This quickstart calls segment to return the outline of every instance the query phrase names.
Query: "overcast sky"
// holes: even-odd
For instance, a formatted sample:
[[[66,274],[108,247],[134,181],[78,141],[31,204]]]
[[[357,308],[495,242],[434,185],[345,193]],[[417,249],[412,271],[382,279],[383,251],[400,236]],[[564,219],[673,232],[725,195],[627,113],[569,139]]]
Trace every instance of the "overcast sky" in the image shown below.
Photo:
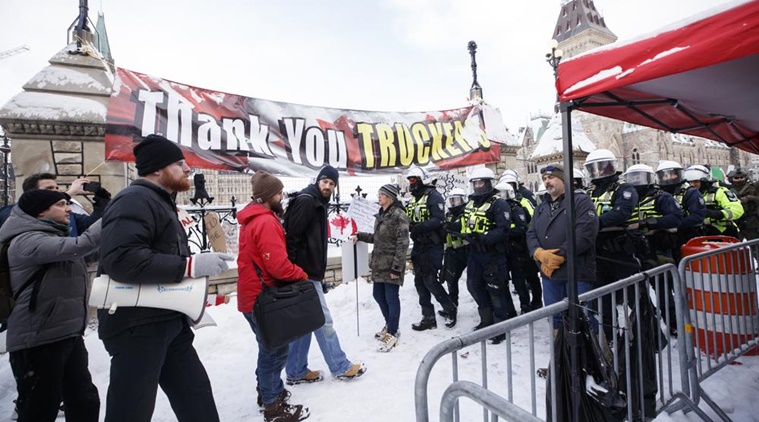
[[[198,1],[90,0],[90,17],[94,23],[100,10],[104,11],[111,48],[117,66],[198,87],[252,97],[319,106],[369,110],[416,111],[442,110],[464,106],[472,80],[467,42],[477,41],[478,78],[486,101],[502,110],[506,125],[512,133],[525,124],[531,112],[552,110],[555,93],[552,72],[543,57],[559,14],[561,0],[412,0],[338,1],[294,0],[290,1],[232,0]],[[0,60],[0,106],[12,98],[66,43],[66,30],[78,15],[78,0],[0,0],[0,52],[27,44],[32,50]],[[610,29],[622,40],[641,35],[725,2],[720,0],[595,0]]]

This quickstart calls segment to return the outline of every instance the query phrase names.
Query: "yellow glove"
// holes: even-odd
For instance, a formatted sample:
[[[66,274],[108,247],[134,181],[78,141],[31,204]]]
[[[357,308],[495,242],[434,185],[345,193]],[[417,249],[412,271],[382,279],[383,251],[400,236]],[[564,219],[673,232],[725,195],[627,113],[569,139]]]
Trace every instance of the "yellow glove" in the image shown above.
[[[550,278],[555,269],[547,266],[545,264],[541,264],[541,271],[546,277]]]
[[[542,248],[538,248],[535,252],[533,256],[535,259],[539,261],[546,266],[551,268],[555,270],[556,269],[565,262],[565,258],[557,254],[561,249],[554,249],[546,250]]]

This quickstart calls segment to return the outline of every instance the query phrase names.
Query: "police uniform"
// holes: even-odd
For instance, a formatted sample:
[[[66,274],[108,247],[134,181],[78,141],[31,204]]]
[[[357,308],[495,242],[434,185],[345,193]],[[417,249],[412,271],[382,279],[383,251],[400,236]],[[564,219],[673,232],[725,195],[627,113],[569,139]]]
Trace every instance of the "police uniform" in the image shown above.
[[[510,270],[512,281],[519,297],[521,312],[523,314],[532,310],[542,307],[542,290],[538,276],[538,267],[530,255],[527,247],[525,235],[534,212],[533,207],[526,208],[515,199],[506,199],[511,209],[511,224],[507,242],[508,267]],[[532,300],[530,296],[530,289],[532,293]],[[521,199],[526,202],[526,197]]]
[[[683,218],[677,229],[677,244],[672,250],[672,257],[678,265],[682,257],[681,248],[689,239],[703,235],[703,222],[706,215],[706,208],[704,200],[701,194],[698,190],[684,182],[676,187],[670,192],[674,198],[680,205],[683,212]],[[667,187],[662,188],[666,191]]]
[[[454,305],[458,308],[459,298],[459,280],[463,272],[466,268],[469,254],[468,243],[460,234],[461,228],[461,219],[465,205],[452,208],[446,214],[446,245],[444,255],[442,278],[448,289],[448,293]]]
[[[412,198],[406,207],[407,215],[410,225],[410,236],[413,242],[411,258],[414,269],[414,283],[419,297],[419,301],[422,311],[422,321],[418,324],[411,324],[414,330],[420,331],[436,327],[434,307],[430,299],[433,295],[446,313],[452,316],[456,316],[456,308],[438,279],[438,273],[442,266],[444,235],[444,202],[440,193],[432,186],[425,185],[414,192]]]
[[[734,222],[742,217],[744,213],[743,207],[740,201],[733,191],[716,183],[702,183],[701,192],[707,209],[704,221],[704,231],[706,235],[721,235],[739,237],[738,228]]]
[[[497,191],[493,190],[481,195],[471,195],[462,217],[462,232],[470,242],[470,250],[467,266],[467,287],[477,303],[481,321],[477,329],[514,317],[516,313],[508,288],[508,272],[505,246],[511,223],[511,209],[506,201],[497,197]]]

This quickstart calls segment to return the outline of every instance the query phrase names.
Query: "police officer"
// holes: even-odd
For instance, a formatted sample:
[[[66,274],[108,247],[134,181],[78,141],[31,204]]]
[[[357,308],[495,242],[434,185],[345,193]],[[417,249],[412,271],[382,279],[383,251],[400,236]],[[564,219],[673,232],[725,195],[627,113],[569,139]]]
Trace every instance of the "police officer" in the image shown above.
[[[452,328],[456,323],[456,308],[443,287],[439,282],[438,273],[442,267],[445,213],[442,195],[434,187],[435,180],[431,179],[422,169],[415,167],[408,172],[407,177],[412,197],[406,208],[407,216],[410,223],[410,237],[413,242],[411,258],[414,269],[414,283],[417,291],[422,312],[422,320],[418,323],[412,324],[412,330],[419,331],[437,328],[434,306],[430,300],[433,295],[445,311],[447,328]]]
[[[677,244],[672,250],[674,260],[676,264],[679,264],[681,257],[681,248],[686,242],[694,237],[702,235],[702,227],[704,219],[706,215],[706,207],[703,197],[697,189],[691,186],[685,181],[683,176],[684,170],[680,164],[674,161],[664,160],[659,163],[656,172],[659,186],[665,191],[671,194],[680,205],[683,211],[684,215],[683,219],[677,229]]]
[[[505,182],[499,182],[496,187],[502,199],[506,200],[511,209],[511,224],[507,240],[507,264],[510,271],[512,281],[519,297],[521,312],[523,314],[535,309],[542,307],[542,289],[539,282],[537,291],[533,290],[531,300],[527,280],[527,272],[537,280],[538,268],[528,251],[525,235],[532,217],[516,199],[516,194],[512,186]]]
[[[458,308],[459,290],[458,282],[466,267],[469,253],[468,244],[461,235],[461,219],[467,200],[466,192],[460,188],[453,188],[447,198],[446,229],[446,243],[444,257],[442,276],[442,281],[446,283],[448,289],[448,293],[454,305]],[[445,311],[442,310],[437,313],[446,318]]]
[[[635,255],[639,243],[646,241],[641,234],[628,231],[627,225],[638,202],[638,193],[632,185],[619,180],[619,172],[617,172],[617,159],[610,150],[597,148],[586,157],[585,168],[591,180],[589,191],[590,196],[595,205],[599,223],[599,231],[596,242],[597,284],[606,285],[635,274],[641,270],[640,262]],[[611,340],[612,323],[611,316],[611,302],[609,296],[604,296],[602,303],[603,322],[607,340]]]
[[[508,288],[508,272],[505,246],[511,222],[511,209],[506,201],[499,198],[494,187],[494,173],[484,166],[474,170],[470,177],[471,193],[462,218],[462,233],[470,244],[470,252],[467,264],[467,287],[477,303],[481,322],[474,329],[478,329],[517,316]],[[500,335],[493,338],[494,345],[505,340],[505,335]]]
[[[573,180],[573,186],[575,190],[581,190],[586,191],[585,177],[584,173],[579,168],[573,168],[572,174]]]
[[[648,251],[640,251],[641,254],[648,252],[644,260],[644,268],[651,268],[668,263],[674,263],[672,249],[678,247],[676,231],[683,219],[683,213],[680,205],[671,194],[661,189],[656,183],[656,175],[650,166],[643,164],[637,164],[630,167],[622,176],[625,181],[634,186],[639,196],[639,201],[629,221],[631,226],[637,225],[639,230],[643,233],[647,241]],[[658,297],[659,310],[672,331],[676,331],[676,319],[674,297],[673,281],[665,277],[660,285],[655,287]],[[669,317],[665,316],[669,309]]]
[[[744,210],[738,197],[729,189],[717,183],[707,168],[701,165],[692,165],[684,173],[684,178],[702,194],[707,209],[703,227],[705,235],[722,235],[739,237],[738,229],[734,222],[743,216]]]
[[[759,238],[759,194],[754,184],[750,182],[748,175],[742,168],[736,168],[728,173],[727,177],[742,205],[744,209],[744,215],[736,221],[742,235],[748,240]]]
[[[522,183],[517,171],[512,169],[506,169],[502,175],[500,181],[505,181],[511,184],[515,191],[517,196],[517,200],[519,200],[523,207],[527,208],[529,205],[524,202],[529,202],[530,212],[531,216],[534,210],[537,206],[537,198],[531,190],[525,187],[523,181]]]

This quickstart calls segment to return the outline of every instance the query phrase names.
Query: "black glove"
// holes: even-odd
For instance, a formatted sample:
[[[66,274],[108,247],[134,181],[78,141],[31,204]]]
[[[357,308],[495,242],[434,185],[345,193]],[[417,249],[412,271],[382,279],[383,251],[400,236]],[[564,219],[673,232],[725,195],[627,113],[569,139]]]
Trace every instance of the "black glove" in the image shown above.
[[[482,235],[478,233],[471,233],[463,235],[465,240],[469,243],[472,244],[478,244],[482,243]]]
[[[109,202],[111,198],[111,193],[101,186],[94,194],[93,200],[93,204],[98,207],[105,207]]]
[[[715,220],[720,220],[724,219],[724,215],[722,211],[721,210],[707,209],[706,212],[706,217]]]
[[[658,222],[657,218],[653,217],[649,217],[645,219],[640,223],[640,228],[647,228],[652,229],[657,227]]]
[[[446,231],[454,233],[460,233],[461,231],[461,224],[458,222],[447,222],[445,226]]]

